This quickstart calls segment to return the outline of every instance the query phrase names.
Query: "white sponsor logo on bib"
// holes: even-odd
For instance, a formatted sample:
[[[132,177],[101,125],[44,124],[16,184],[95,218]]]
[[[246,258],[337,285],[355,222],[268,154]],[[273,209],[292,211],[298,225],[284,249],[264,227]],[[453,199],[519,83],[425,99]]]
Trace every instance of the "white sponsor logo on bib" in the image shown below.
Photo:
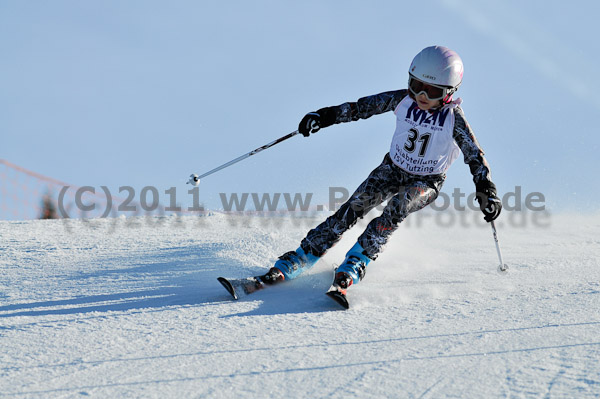
[[[391,143],[390,154],[392,160],[397,166],[410,173],[420,175],[444,174],[459,154],[460,150],[453,137],[454,119],[454,106],[450,105],[432,113],[419,109],[415,101],[407,96],[398,105],[394,112],[397,118],[396,129]]]

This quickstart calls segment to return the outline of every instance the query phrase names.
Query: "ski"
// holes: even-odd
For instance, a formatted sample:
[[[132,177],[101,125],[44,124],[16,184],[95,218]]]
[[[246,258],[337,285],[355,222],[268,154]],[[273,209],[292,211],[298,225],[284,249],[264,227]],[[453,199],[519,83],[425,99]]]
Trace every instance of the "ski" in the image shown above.
[[[266,286],[275,284],[284,280],[284,276],[278,269],[272,268],[269,272],[264,275],[240,279],[228,279],[223,277],[219,277],[217,279],[235,300],[236,300],[243,296],[248,295],[257,291],[265,288]]]
[[[264,275],[239,279],[229,279],[222,277],[217,278],[220,284],[224,287],[234,300],[235,300],[263,289],[268,286],[284,281],[283,275],[273,267],[270,272]],[[345,309],[349,309],[349,303],[346,296],[346,290],[339,286],[334,282],[326,293],[331,298],[337,303]],[[273,274],[274,269],[277,273]]]
[[[346,290],[336,284],[337,266],[333,270],[333,282],[332,284],[326,293],[326,295],[333,299],[334,301],[345,309],[349,309],[349,303],[346,296]]]
[[[227,279],[223,277],[219,277],[217,279],[235,300],[239,299],[240,297],[248,295],[264,288],[266,286],[265,285],[260,276],[241,279]]]
[[[327,290],[326,295],[333,299],[333,300],[345,309],[349,309],[349,303],[347,299],[345,290],[343,290],[338,287],[334,285],[332,285],[328,291]]]

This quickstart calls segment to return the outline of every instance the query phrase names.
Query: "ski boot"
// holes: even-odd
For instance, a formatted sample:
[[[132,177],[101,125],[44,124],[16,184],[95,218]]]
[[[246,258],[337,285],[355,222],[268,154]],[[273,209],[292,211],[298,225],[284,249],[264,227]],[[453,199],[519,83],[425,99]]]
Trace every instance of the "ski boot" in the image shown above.
[[[365,276],[366,268],[371,259],[364,254],[364,250],[360,244],[356,243],[346,255],[344,262],[336,269],[334,280],[332,285],[326,294],[347,310],[350,306],[346,297],[347,290],[352,284],[357,283]]]
[[[278,275],[276,271],[280,272],[283,279],[281,281],[288,279],[294,279],[303,272],[312,268],[319,259],[319,257],[306,252],[300,247],[295,251],[291,251],[286,253],[281,256],[267,275],[273,270],[273,275]],[[282,278],[278,276],[277,279]],[[274,281],[280,281],[279,279]]]
[[[348,252],[344,261],[336,270],[336,274],[334,284],[345,290],[353,284],[357,283],[364,278],[367,266],[371,260],[364,252],[364,250],[361,245],[357,242]]]

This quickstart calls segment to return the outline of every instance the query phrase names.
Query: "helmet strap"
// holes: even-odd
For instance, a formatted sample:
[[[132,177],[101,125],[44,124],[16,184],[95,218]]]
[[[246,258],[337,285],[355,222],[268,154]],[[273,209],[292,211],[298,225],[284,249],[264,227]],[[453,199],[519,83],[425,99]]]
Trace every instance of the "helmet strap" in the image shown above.
[[[448,93],[444,99],[442,100],[442,104],[445,105],[446,105],[452,102],[453,98],[453,94],[456,92],[457,88],[455,88],[453,89],[448,91]]]

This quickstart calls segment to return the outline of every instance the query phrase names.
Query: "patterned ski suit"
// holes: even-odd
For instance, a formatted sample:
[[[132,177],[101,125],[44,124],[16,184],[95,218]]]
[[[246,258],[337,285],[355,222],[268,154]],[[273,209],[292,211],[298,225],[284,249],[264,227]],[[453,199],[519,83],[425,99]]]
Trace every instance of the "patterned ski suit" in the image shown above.
[[[397,90],[364,97],[355,102],[349,102],[325,109],[335,117],[334,124],[359,120],[394,110],[397,116],[397,128],[390,152],[351,196],[334,214],[308,233],[301,243],[303,251],[319,257],[340,240],[343,233],[376,206],[388,201],[381,215],[372,220],[357,241],[364,249],[364,255],[374,260],[382,250],[391,235],[408,215],[429,205],[436,199],[446,177],[445,172],[461,150],[464,156],[464,162],[469,165],[475,184],[491,182],[490,171],[482,150],[464,116],[463,110],[454,103],[430,114],[418,109],[406,90]],[[427,153],[438,147],[432,159],[427,159]]]

